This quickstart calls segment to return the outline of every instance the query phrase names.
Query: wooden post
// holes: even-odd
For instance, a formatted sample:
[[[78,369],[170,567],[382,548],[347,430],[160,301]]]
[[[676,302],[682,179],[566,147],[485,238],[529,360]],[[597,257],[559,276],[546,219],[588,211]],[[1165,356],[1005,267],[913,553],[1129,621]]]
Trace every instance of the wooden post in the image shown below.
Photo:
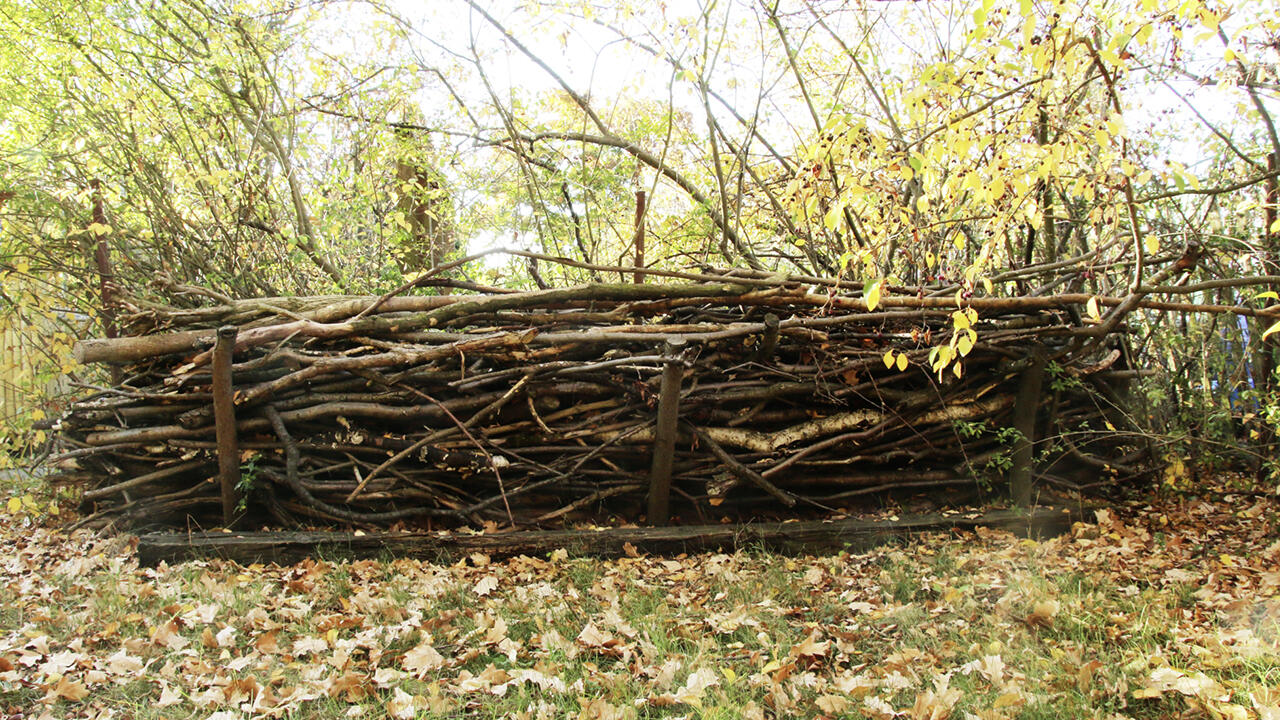
[[[634,241],[635,249],[635,256],[634,267],[643,270],[645,262],[645,227],[644,223],[646,202],[646,194],[644,190],[637,190],[635,194],[636,202],[635,219],[634,223],[635,227]],[[644,273],[636,272],[633,281],[636,285],[644,282]]]
[[[212,388],[219,473],[224,525],[229,528],[235,523],[239,501],[240,464],[234,402],[232,372],[233,351],[237,335],[237,327],[225,326],[218,329],[216,341],[212,357]]]
[[[1013,425],[1019,434],[1014,443],[1010,476],[1010,491],[1012,499],[1018,507],[1027,507],[1031,503],[1034,462],[1033,450],[1036,439],[1036,423],[1046,362],[1045,354],[1037,352],[1028,368],[1023,371],[1013,410]]]
[[[756,362],[762,363],[767,362],[772,358],[775,353],[780,330],[780,319],[776,314],[770,313],[765,316],[764,321],[765,328],[756,357]]]
[[[1274,274],[1280,270],[1280,233],[1272,232],[1271,227],[1277,219],[1277,205],[1280,201],[1280,183],[1274,175],[1270,175],[1265,182],[1264,223],[1263,235],[1264,239],[1263,274]],[[1254,390],[1263,398],[1271,397],[1275,384],[1275,360],[1274,343],[1261,339],[1261,334],[1265,331],[1267,322],[1254,322],[1254,337],[1259,338],[1255,365]],[[1272,455],[1271,448],[1276,439],[1271,424],[1262,422],[1256,446],[1259,458],[1267,458]],[[1271,471],[1270,463],[1260,459],[1256,472],[1257,481],[1262,482]],[[1280,166],[1275,152],[1268,154],[1268,173],[1275,173]],[[1280,292],[1280,287],[1273,286],[1266,289]]]
[[[687,342],[684,338],[674,338],[666,342],[664,349],[666,363],[662,375],[658,408],[658,414],[654,436],[649,495],[648,500],[648,520],[651,525],[660,526],[669,522],[669,499],[679,407],[679,398],[683,367],[680,356]]]
[[[106,233],[95,226],[94,236],[96,240],[94,251],[94,260],[99,277],[100,313],[102,319],[104,336],[109,339],[118,337],[115,315],[114,279]],[[97,226],[107,226],[107,222],[100,181],[96,178],[89,181],[92,194],[92,208],[91,213],[92,223]],[[120,366],[112,364],[109,371],[113,385],[119,385],[123,380],[123,371]]]

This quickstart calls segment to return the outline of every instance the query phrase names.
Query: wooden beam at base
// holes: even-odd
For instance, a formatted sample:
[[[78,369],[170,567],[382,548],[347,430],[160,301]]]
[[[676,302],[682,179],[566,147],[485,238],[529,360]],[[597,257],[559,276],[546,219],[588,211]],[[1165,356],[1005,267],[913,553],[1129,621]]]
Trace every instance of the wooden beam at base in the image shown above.
[[[140,563],[146,565],[203,558],[222,558],[246,564],[254,562],[295,563],[307,557],[368,557],[388,554],[434,561],[454,559],[478,552],[497,558],[520,555],[543,556],[562,547],[571,554],[613,558],[626,554],[628,545],[641,554],[668,555],[691,552],[760,548],[793,553],[809,553],[844,549],[863,550],[896,538],[905,538],[922,532],[983,527],[1007,530],[1022,536],[1045,537],[1063,534],[1080,515],[1069,508],[1041,508],[1025,510],[1005,510],[976,515],[930,515],[908,516],[895,521],[854,519],[734,525],[710,525],[592,530],[520,531],[496,534],[379,533],[359,534],[348,532],[250,532],[171,534],[148,534],[140,537],[137,551]]]

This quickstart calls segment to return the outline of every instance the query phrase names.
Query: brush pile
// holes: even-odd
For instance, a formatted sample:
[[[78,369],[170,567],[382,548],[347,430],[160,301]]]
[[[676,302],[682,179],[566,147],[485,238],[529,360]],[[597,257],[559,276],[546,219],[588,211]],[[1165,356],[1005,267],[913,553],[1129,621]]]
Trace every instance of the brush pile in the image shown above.
[[[1128,376],[1121,323],[1102,329],[1079,318],[1089,300],[1113,308],[1124,301],[1081,294],[1008,298],[972,297],[917,288],[846,291],[833,281],[802,285],[791,278],[739,272],[682,275],[686,283],[598,284],[539,291],[436,296],[264,298],[193,310],[134,306],[124,319],[129,337],[81,342],[80,360],[121,366],[124,380],[75,404],[60,422],[60,480],[82,485],[87,523],[92,526],[209,528],[224,525],[212,364],[216,329],[234,325],[233,397],[237,512],[242,526],[471,527],[644,523],[660,426],[656,421],[665,370],[680,385],[668,452],[658,443],[659,464],[670,461],[670,514],[679,522],[765,519],[841,509],[887,493],[977,493],[1003,483],[1021,433],[1014,430],[1018,411],[1031,418],[1035,481],[1070,487],[1131,479],[1139,472],[1142,448],[1122,433],[1088,434],[1123,425],[1122,414],[1109,412]],[[1028,373],[1042,373],[1025,401]]]

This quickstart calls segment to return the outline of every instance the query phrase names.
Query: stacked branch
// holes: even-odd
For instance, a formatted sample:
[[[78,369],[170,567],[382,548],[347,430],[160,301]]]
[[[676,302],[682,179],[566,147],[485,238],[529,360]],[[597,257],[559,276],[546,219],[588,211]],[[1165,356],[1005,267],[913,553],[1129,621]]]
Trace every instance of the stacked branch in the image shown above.
[[[223,526],[230,512],[249,525],[390,527],[544,527],[579,521],[627,523],[650,521],[656,468],[669,460],[669,513],[681,522],[761,519],[843,508],[890,493],[968,493],[1003,485],[1020,452],[1030,482],[1072,487],[1129,480],[1139,474],[1143,448],[1124,434],[1091,435],[1088,430],[1122,427],[1123,415],[1112,408],[1132,374],[1123,350],[1124,322],[1082,323],[1086,294],[970,299],[920,288],[892,288],[874,304],[830,280],[801,285],[789,278],[738,272],[662,284],[600,284],[530,292],[443,296],[267,298],[196,310],[136,307],[121,319],[133,336],[81,343],[80,360],[121,364],[125,380],[74,405],[60,423],[62,481],[80,483],[90,526]],[[966,346],[961,372],[936,366],[935,347]],[[951,341],[969,333],[953,315],[960,307],[976,309],[976,344]],[[1141,307],[1145,299],[1093,297],[1104,308]],[[657,423],[660,402],[676,402],[669,428]],[[666,369],[677,394],[662,399]],[[219,327],[223,330],[223,370],[215,350]],[[1032,374],[1041,377],[1037,392],[1027,393]],[[220,394],[230,417],[214,412]]]

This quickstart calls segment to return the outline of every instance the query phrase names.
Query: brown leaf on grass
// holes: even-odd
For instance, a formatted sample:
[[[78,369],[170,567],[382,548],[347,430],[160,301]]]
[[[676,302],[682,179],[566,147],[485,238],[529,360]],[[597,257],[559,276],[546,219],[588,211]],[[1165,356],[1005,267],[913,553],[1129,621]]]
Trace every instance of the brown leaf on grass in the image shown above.
[[[180,628],[176,621],[170,620],[166,624],[156,627],[151,638],[154,643],[174,651],[180,651],[189,645],[191,641],[179,634]]]
[[[166,707],[180,703],[183,699],[182,694],[173,686],[168,684],[164,684],[159,698],[155,703],[155,707]]]
[[[254,646],[260,653],[272,655],[280,653],[276,630],[272,630],[258,636],[254,642]]]
[[[398,687],[393,690],[393,695],[386,703],[385,708],[389,717],[395,720],[412,720],[416,717],[415,698]]]
[[[128,654],[124,648],[120,648],[117,652],[107,658],[107,672],[113,675],[126,675],[131,676],[143,669],[144,665],[143,661],[139,658]]]
[[[1133,692],[1134,698],[1154,698],[1168,692],[1177,692],[1188,697],[1195,697],[1201,700],[1222,702],[1230,699],[1230,693],[1217,682],[1200,672],[1189,674],[1167,666],[1158,668],[1152,671],[1144,687]]]
[[[1249,698],[1260,720],[1280,720],[1280,687],[1268,689],[1261,688],[1249,694]]]
[[[1061,609],[1061,603],[1055,599],[1038,601],[1033,607],[1031,614],[1027,617],[1025,621],[1028,625],[1033,626],[1048,627],[1052,626],[1054,619]]]
[[[886,701],[878,696],[872,695],[865,697],[862,705],[859,709],[865,717],[875,720],[892,720],[904,714],[898,712]]]
[[[492,690],[494,686],[503,685],[511,680],[511,676],[504,670],[498,668],[491,663],[478,675],[473,675],[468,671],[464,670],[458,677],[458,682],[456,686],[459,692],[466,693]]]
[[[876,688],[879,684],[873,679],[851,671],[847,671],[833,678],[833,686],[840,692],[855,698],[860,698],[868,694]]]
[[[688,677],[683,687],[674,694],[679,702],[699,707],[701,699],[709,688],[720,685],[719,680],[714,670],[705,667],[694,670]]]
[[[600,629],[590,620],[577,637],[576,640],[579,644],[585,647],[595,649],[610,649],[618,645],[620,641],[610,633]]]
[[[485,597],[492,593],[498,586],[498,582],[497,578],[491,575],[487,575],[477,582],[473,589],[478,596]]]
[[[1094,675],[1096,671],[1105,666],[1100,661],[1094,660],[1080,666],[1076,674],[1076,680],[1077,688],[1082,692],[1088,692],[1091,688]]]
[[[369,696],[369,679],[360,673],[349,672],[330,680],[327,691],[330,698],[336,698],[340,696],[345,696],[346,700],[353,703],[360,702]]]
[[[950,674],[935,678],[935,687],[931,689],[926,689],[916,696],[916,700],[909,713],[909,717],[913,720],[945,720],[950,717],[952,709],[963,694],[960,690],[949,687]]]
[[[404,657],[402,664],[403,668],[416,678],[421,679],[428,673],[439,669],[445,665],[445,658],[434,648],[430,636],[422,642],[407,652]]]
[[[295,639],[291,651],[296,658],[301,658],[312,654],[325,653],[328,649],[328,643],[322,638],[312,637],[308,636]]]
[[[831,695],[829,694],[818,697],[814,704],[824,713],[830,715],[843,715],[848,709],[852,703],[849,699],[838,695]]]
[[[71,680],[66,676],[62,676],[50,692],[53,697],[65,699],[74,702],[79,702],[89,695],[89,690],[80,682]]]
[[[626,716],[621,709],[600,698],[589,700],[579,698],[581,709],[578,715],[578,720],[623,720]]]
[[[830,642],[817,639],[820,637],[818,631],[814,630],[800,643],[794,646],[790,652],[790,656],[795,659],[800,660],[815,661],[826,656],[830,648]]]

